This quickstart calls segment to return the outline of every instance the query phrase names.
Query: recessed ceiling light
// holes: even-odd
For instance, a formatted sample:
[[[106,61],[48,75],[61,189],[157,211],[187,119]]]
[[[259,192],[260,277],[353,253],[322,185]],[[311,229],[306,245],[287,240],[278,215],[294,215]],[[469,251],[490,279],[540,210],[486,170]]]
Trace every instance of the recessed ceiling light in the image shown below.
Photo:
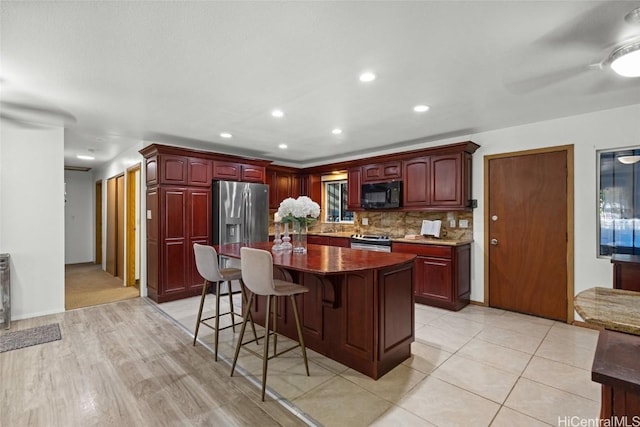
[[[223,138],[232,138],[232,134],[224,132],[219,135]]]
[[[416,112],[425,112],[429,110],[430,108],[429,106],[420,104],[422,105],[418,105],[414,106],[413,110]]]
[[[282,110],[276,109],[271,112],[271,113],[273,117],[275,117],[279,118],[284,116],[284,114]]]
[[[86,160],[94,160],[95,158],[95,157],[87,155],[82,155],[78,154],[76,157],[79,159]]]
[[[342,134],[343,130],[339,128],[336,128],[332,130],[332,132],[335,136],[336,135]]]
[[[359,76],[359,80],[363,82],[370,82],[374,80],[375,80],[376,76],[373,72],[367,71],[368,72],[364,72]]]
[[[286,149],[288,148],[287,144],[282,143],[277,146],[281,149]]]

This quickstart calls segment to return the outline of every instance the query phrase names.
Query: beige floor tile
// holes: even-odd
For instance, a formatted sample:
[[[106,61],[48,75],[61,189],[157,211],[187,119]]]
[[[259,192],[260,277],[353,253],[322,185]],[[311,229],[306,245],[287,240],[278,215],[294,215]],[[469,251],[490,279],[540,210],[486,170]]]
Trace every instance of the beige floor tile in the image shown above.
[[[544,427],[549,425],[533,418],[503,406],[498,413],[491,425],[491,427]]]
[[[570,344],[586,348],[595,349],[600,331],[587,328],[570,325],[556,322],[549,332],[548,337],[553,338],[560,339]]]
[[[342,364],[321,354],[307,348],[307,355],[308,359],[329,370],[337,374],[345,371],[350,368],[347,366]]]
[[[414,311],[414,320],[416,325],[423,325],[427,324],[432,321],[445,315],[447,313],[438,312],[430,310],[424,309],[420,309],[416,308]]]
[[[574,415],[583,419],[594,419],[598,416],[600,408],[600,403],[589,399],[529,380],[521,377],[504,404],[507,407],[552,425],[558,425],[559,420],[568,419]]]
[[[433,377],[429,376],[404,397],[397,405],[438,426],[458,426],[462,427],[475,426],[488,426],[499,408],[498,404]]]
[[[395,405],[386,412],[374,422],[370,426],[377,427],[387,427],[391,426],[398,427],[430,427],[435,425],[400,407]]]
[[[429,375],[434,370],[441,364],[450,357],[452,353],[439,348],[434,347],[418,342],[413,342],[411,345],[412,356],[403,362],[404,365],[422,372]]]
[[[532,354],[534,353],[542,341],[543,337],[541,336],[530,335],[526,333],[527,329],[522,329],[518,331],[510,329],[505,329],[491,325],[484,328],[475,338],[516,350]]]
[[[426,325],[415,329],[415,337],[416,341],[453,353],[458,350],[471,339],[471,337],[459,334],[452,331],[443,329],[429,325]]]
[[[484,324],[488,324],[495,319],[500,317],[504,315],[505,311],[503,310],[486,307],[482,307],[474,305],[469,305],[452,315],[458,316],[465,319]]]
[[[375,394],[380,397],[395,403],[399,400],[417,384],[425,378],[426,374],[403,365],[399,365],[378,380],[374,380],[352,369],[349,369],[341,374],[342,377]]]
[[[457,316],[453,313],[450,314],[442,316],[428,323],[429,327],[436,327],[446,331],[450,331],[462,336],[473,337],[479,333],[483,328],[483,324]]]
[[[430,375],[466,390],[477,394],[498,403],[503,403],[518,378],[518,376],[485,364],[459,356],[454,354]]]
[[[505,313],[504,315],[493,319],[489,324],[493,326],[522,333],[526,331],[527,335],[541,338],[545,337],[551,328],[553,323],[549,323],[543,324],[532,321],[532,316],[521,315],[517,315],[513,313]],[[547,319],[543,319],[542,320],[547,321]]]
[[[526,314],[510,311],[505,311],[505,318],[518,319],[528,322],[547,326],[551,326],[557,322],[553,320]]]
[[[591,371],[578,368],[554,361],[539,357],[534,356],[522,376],[531,380],[596,401],[600,403],[600,396],[601,390],[600,385],[591,380]]]
[[[519,351],[478,339],[474,338],[459,350],[456,354],[463,357],[481,362],[516,375],[521,375],[532,357],[530,354]]]
[[[595,353],[595,347],[584,347],[571,342],[570,340],[566,340],[559,337],[551,336],[547,336],[538,349],[535,354],[541,357],[563,363],[590,371]]]
[[[336,377],[298,398],[293,400],[293,404],[305,412],[313,416],[317,421],[326,426],[368,426],[377,419],[393,405],[389,402],[380,398],[349,381],[341,377]]]

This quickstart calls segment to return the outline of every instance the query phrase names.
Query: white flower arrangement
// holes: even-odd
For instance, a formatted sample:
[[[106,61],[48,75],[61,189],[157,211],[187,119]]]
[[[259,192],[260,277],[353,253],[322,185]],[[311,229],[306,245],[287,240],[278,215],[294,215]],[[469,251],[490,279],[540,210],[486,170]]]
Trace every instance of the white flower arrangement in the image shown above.
[[[307,196],[301,196],[296,199],[288,198],[281,202],[277,213],[283,223],[291,223],[296,222],[309,224],[316,220],[320,213],[320,205]]]

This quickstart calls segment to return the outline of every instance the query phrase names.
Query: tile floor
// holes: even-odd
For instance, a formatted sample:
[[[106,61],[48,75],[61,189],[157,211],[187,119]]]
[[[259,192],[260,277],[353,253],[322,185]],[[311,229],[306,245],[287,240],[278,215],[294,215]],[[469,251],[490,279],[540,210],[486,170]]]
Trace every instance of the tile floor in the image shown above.
[[[412,357],[377,381],[371,379],[339,363],[309,350],[310,377],[306,377],[300,354],[296,350],[269,362],[267,385],[271,392],[266,399],[278,399],[312,424],[331,426],[522,426],[567,425],[563,421],[575,415],[581,419],[596,419],[600,406],[600,386],[590,380],[590,369],[599,332],[549,320],[501,310],[471,305],[456,313],[418,304],[415,308],[415,341],[412,345]],[[193,333],[200,296],[157,305],[167,314]],[[242,371],[235,375],[245,375],[259,386],[262,360],[247,351],[241,351],[238,364]],[[236,335],[229,329],[220,332],[219,363],[231,363]],[[202,326],[199,335],[200,345],[213,345],[213,331]],[[208,295],[205,310],[213,311],[215,295]]]

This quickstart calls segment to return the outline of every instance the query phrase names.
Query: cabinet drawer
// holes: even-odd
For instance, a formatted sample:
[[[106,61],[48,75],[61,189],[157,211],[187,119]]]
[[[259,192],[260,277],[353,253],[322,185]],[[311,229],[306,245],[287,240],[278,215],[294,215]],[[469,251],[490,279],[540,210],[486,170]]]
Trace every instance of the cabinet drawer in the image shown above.
[[[430,257],[452,258],[454,247],[448,246],[431,245],[423,244],[400,243],[392,242],[392,252],[408,253]]]

